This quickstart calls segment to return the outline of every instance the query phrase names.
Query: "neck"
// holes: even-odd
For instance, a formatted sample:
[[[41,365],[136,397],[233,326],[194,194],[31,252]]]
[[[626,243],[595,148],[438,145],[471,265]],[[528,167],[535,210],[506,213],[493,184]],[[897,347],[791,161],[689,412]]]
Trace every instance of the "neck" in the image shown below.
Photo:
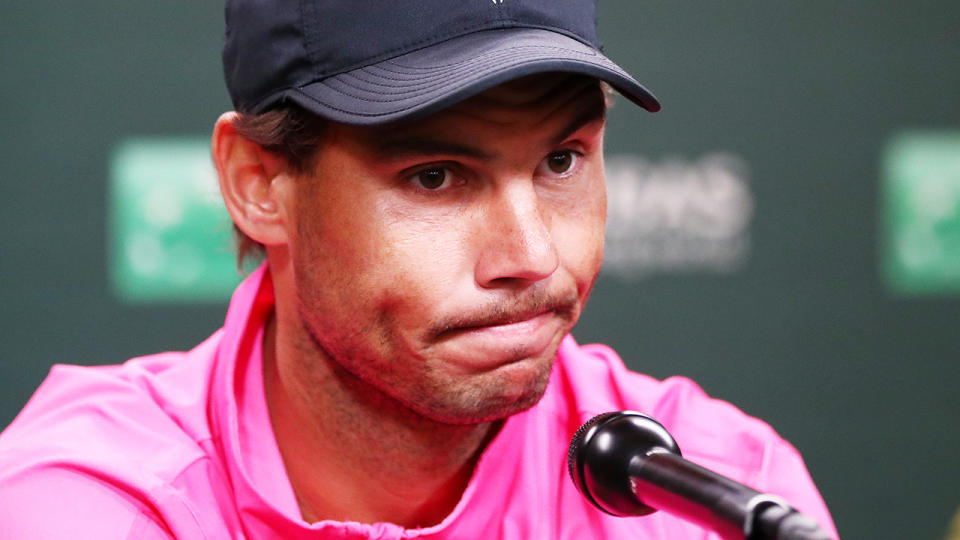
[[[391,522],[409,528],[430,526],[438,523],[453,510],[466,487],[480,453],[495,433],[498,423],[455,425],[438,423],[423,417],[349,373],[315,346],[295,314],[282,312],[278,297],[277,314],[268,321],[264,346],[265,393],[276,438],[304,520],[310,522],[325,520],[368,522]]]

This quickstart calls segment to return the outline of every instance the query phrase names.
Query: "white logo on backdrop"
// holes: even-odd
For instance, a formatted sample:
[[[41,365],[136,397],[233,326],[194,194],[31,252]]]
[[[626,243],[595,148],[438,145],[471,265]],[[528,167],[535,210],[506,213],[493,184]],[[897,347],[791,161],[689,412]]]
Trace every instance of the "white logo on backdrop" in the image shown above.
[[[718,153],[705,156],[695,161],[676,159],[652,161],[636,156],[609,156],[606,163],[608,190],[608,219],[606,239],[605,271],[627,278],[637,278],[654,273],[685,273],[694,272],[731,273],[742,267],[749,255],[750,243],[749,225],[753,214],[754,203],[745,162],[736,155]]]

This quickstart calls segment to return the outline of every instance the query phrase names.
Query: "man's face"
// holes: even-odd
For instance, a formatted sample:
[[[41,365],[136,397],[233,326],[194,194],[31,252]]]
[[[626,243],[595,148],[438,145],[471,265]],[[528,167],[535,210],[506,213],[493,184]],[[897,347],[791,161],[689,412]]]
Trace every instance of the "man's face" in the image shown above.
[[[372,128],[331,125],[311,173],[297,180],[291,250],[300,318],[315,347],[361,380],[429,419],[450,423],[471,423],[501,418],[532,406],[543,395],[558,345],[578,319],[601,265],[606,206],[602,151],[604,97],[597,83],[583,78],[552,74],[526,78],[490,90],[423,120]]]

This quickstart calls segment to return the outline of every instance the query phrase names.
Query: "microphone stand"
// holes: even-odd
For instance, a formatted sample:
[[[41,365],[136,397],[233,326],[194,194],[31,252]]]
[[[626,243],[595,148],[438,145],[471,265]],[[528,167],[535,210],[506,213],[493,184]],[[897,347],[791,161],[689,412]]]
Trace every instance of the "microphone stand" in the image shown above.
[[[648,453],[645,458],[633,460],[629,470],[631,489],[635,496],[659,502],[662,509],[714,531],[727,540],[830,540],[814,522],[777,497],[762,493],[683,459],[678,455],[662,450],[655,450]]]

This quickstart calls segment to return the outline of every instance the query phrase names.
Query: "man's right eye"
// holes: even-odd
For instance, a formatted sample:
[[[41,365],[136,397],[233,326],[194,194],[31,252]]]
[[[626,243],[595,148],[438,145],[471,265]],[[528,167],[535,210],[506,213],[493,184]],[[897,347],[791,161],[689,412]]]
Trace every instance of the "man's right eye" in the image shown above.
[[[444,167],[434,167],[419,171],[411,176],[411,180],[420,187],[427,190],[438,190],[444,187],[448,182],[449,170]]]

